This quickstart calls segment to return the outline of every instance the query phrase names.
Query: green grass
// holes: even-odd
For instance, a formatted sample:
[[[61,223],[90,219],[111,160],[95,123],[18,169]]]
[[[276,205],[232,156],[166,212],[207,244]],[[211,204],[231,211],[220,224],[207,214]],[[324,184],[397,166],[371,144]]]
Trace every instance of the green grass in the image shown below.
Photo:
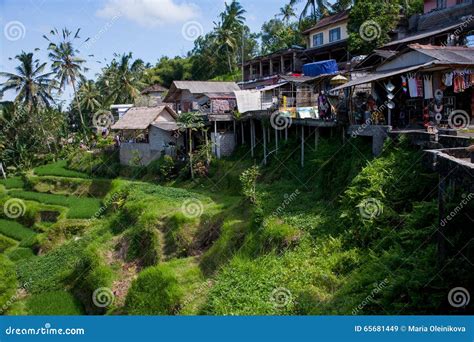
[[[30,315],[81,315],[83,312],[80,303],[69,293],[65,291],[52,291],[32,295],[32,296],[27,299],[26,306],[27,310]]]
[[[30,248],[21,247],[17,247],[10,250],[6,252],[6,256],[11,260],[15,262],[20,260],[25,259],[36,256]]]
[[[55,163],[45,165],[34,168],[34,173],[39,176],[56,176],[63,177],[84,178],[91,178],[88,174],[81,172],[76,171],[67,169],[67,160],[62,160]]]
[[[35,201],[45,204],[56,205],[69,208],[67,214],[67,218],[80,218],[85,219],[92,218],[96,212],[101,208],[101,201],[98,199],[81,197],[58,195],[25,191],[13,190],[8,194],[12,197]]]
[[[20,188],[24,188],[24,184],[25,185],[21,177],[12,177],[10,178],[4,179],[0,179],[0,184],[4,185],[7,189]]]
[[[6,236],[18,241],[27,240],[35,237],[36,233],[30,229],[24,226],[17,222],[8,220],[0,219],[0,233]]]

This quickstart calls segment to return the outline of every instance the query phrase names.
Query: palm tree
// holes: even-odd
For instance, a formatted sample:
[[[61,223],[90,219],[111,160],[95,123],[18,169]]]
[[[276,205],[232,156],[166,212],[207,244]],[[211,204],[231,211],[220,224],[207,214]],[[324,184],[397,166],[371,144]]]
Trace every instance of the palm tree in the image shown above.
[[[139,89],[145,85],[141,80],[144,71],[146,67],[142,60],[138,59],[131,63],[132,57],[132,53],[120,55],[115,54],[115,57],[119,57],[119,62],[115,59],[105,68],[104,75],[103,86],[108,88],[108,94],[109,92],[108,100],[114,103],[124,103],[133,102],[138,97],[140,93]]]
[[[289,3],[280,8],[280,11],[279,16],[281,16],[283,21],[284,21],[288,24],[292,17],[296,17],[296,14],[293,7],[291,3]]]
[[[93,80],[88,80],[80,84],[78,91],[79,102],[82,108],[83,108],[91,113],[94,113],[103,106],[100,101],[100,93],[95,84]]]
[[[30,109],[39,105],[44,105],[49,107],[50,103],[54,101],[51,95],[51,91],[54,86],[54,83],[51,78],[54,73],[43,73],[47,63],[39,63],[39,60],[33,58],[33,53],[27,53],[23,52],[15,57],[21,64],[15,68],[17,73],[0,72],[0,76],[8,78],[6,82],[2,83],[0,91],[2,93],[13,88],[18,93],[14,102],[20,102],[26,105]]]
[[[221,21],[218,23],[214,23],[215,25],[213,37],[216,41],[217,45],[220,46],[219,50],[224,50],[222,51],[227,57],[227,62],[230,74],[233,70],[233,60],[235,60],[235,56],[238,46],[238,42],[242,36],[245,19],[244,15],[246,12],[238,1],[234,0],[229,4],[225,3],[225,10],[220,15]]]
[[[56,29],[54,29],[50,32],[51,38],[55,38],[59,41],[54,42],[46,36],[42,36],[50,42],[47,50],[50,50],[49,57],[52,62],[52,69],[55,74],[58,81],[60,90],[65,88],[68,84],[72,85],[76,102],[78,109],[82,126],[86,137],[86,127],[79,100],[76,87],[76,82],[84,78],[82,73],[88,70],[82,66],[85,64],[85,60],[78,57],[79,51],[74,46],[74,41],[81,38],[79,36],[80,29],[78,29],[74,35],[66,27],[60,32]]]
[[[310,9],[311,11],[310,16],[314,19],[320,18],[328,15],[329,11],[330,5],[327,0],[304,0],[306,2],[304,7],[300,15],[300,22],[304,18],[308,16]],[[303,0],[290,0],[289,5],[294,6]]]

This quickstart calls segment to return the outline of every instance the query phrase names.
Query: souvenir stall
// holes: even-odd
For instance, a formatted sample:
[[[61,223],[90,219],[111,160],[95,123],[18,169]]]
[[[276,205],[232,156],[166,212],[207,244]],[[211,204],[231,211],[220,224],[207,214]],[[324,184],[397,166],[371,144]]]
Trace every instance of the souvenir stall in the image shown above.
[[[395,58],[377,68],[376,72],[364,76],[335,88],[335,92],[349,87],[350,91],[349,117],[351,124],[371,124],[386,125],[401,129],[420,129],[433,127],[455,129],[467,126],[470,122],[474,122],[472,118],[474,106],[474,48],[443,47],[412,45],[412,50],[401,54]],[[364,91],[356,91],[357,87],[371,86]]]

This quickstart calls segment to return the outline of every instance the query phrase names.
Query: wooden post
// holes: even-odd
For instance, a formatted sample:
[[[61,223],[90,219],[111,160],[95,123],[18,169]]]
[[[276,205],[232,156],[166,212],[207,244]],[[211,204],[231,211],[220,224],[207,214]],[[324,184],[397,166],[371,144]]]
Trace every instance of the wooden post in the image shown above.
[[[278,136],[279,132],[276,128],[274,131],[275,131],[275,144],[276,148],[275,151],[275,155],[279,154],[278,153]]]
[[[285,139],[287,142],[288,138],[288,127],[285,126]]]
[[[264,151],[263,149],[264,157],[264,163],[266,166],[267,162],[267,131],[263,125],[263,121],[262,123],[263,139],[263,143]]]
[[[342,130],[342,140],[344,144],[346,141],[345,131],[345,127],[343,125]]]
[[[244,131],[244,125],[242,120],[241,123],[241,135],[242,145],[245,144]]]
[[[215,152],[216,158],[218,157],[218,153],[217,140],[217,121],[214,121],[214,133],[215,137],[214,139],[215,145],[214,143],[215,147]]]
[[[254,150],[255,136],[254,125],[254,121],[255,120],[251,119],[250,124],[250,128],[251,140],[250,145],[251,143],[251,156],[254,157]]]
[[[446,188],[446,181],[443,175],[440,175],[440,181],[438,187],[438,202],[439,220],[437,233],[438,251],[438,260],[439,264],[443,263],[446,257],[446,241],[444,235],[447,229],[446,229],[449,223],[446,218],[445,212],[445,208],[446,194],[445,196]]]
[[[237,121],[233,120],[233,125],[234,141],[237,146],[237,141],[236,126],[236,122]]]
[[[267,134],[269,144],[271,141],[270,129],[268,126],[267,130]]]
[[[315,127],[315,150],[317,150],[318,146],[320,133],[319,131],[319,127]]]
[[[301,129],[301,167],[304,167],[304,127],[302,124]]]

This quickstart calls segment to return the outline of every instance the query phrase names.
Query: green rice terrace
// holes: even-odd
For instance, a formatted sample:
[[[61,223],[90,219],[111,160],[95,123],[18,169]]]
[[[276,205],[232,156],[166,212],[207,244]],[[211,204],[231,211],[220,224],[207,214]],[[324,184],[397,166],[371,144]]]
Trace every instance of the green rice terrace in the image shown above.
[[[95,161],[80,152],[72,158],[41,166],[17,176],[0,181],[0,256],[0,309],[4,315],[73,315],[77,314],[184,315],[232,315],[405,314],[456,313],[457,309],[447,305],[446,293],[458,284],[474,282],[473,272],[464,272],[463,258],[449,257],[448,267],[439,266],[435,234],[438,221],[437,190],[438,174],[431,173],[422,167],[422,153],[402,141],[388,143],[381,157],[372,157],[370,144],[356,139],[347,145],[326,136],[316,150],[307,151],[305,168],[300,167],[294,140],[284,142],[278,157],[271,158],[267,166],[255,167],[244,146],[230,158],[212,161],[208,175],[192,181],[177,176],[164,177],[163,159],[142,168],[134,167],[112,170],[117,164],[106,163],[111,169],[98,172],[88,164]],[[468,237],[460,230],[448,237],[454,246],[462,246]],[[460,217],[458,225],[467,225]]]

